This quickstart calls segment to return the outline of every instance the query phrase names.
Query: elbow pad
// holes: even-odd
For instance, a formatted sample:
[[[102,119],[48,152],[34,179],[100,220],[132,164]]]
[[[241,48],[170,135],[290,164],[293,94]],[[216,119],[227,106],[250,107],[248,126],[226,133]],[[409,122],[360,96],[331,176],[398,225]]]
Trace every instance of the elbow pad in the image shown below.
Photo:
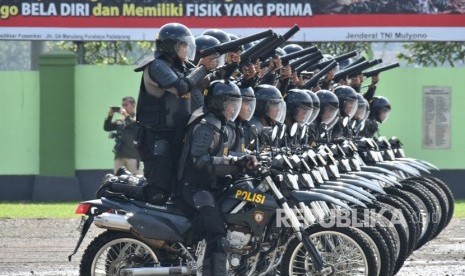
[[[196,86],[207,76],[208,72],[205,66],[200,66],[195,69],[185,78],[186,82],[191,86],[189,87],[194,87]]]

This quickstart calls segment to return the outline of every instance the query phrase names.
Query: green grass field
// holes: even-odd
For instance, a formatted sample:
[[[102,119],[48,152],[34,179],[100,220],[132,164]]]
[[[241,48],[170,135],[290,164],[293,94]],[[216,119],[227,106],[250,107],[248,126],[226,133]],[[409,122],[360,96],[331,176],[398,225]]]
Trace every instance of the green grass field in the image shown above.
[[[79,202],[53,203],[10,202],[12,203],[0,203],[0,218],[76,218],[80,216],[75,215],[75,210]]]
[[[79,216],[74,214],[75,210],[77,206],[78,202],[60,203],[36,203],[21,202],[17,203],[0,203],[0,219],[9,218],[78,218]],[[457,200],[455,206],[454,218],[465,218],[465,200]]]

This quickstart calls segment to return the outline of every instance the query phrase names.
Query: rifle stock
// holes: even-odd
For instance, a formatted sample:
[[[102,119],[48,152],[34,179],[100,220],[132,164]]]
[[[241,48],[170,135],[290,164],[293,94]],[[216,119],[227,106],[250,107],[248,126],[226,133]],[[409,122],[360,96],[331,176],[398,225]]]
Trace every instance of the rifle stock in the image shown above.
[[[364,76],[367,77],[371,77],[377,75],[382,72],[385,71],[395,68],[400,66],[400,64],[396,62],[396,63],[391,64],[374,69],[363,73]]]
[[[363,70],[365,70],[382,62],[382,59],[374,59],[376,60],[362,62],[349,68],[341,71],[335,74],[335,76],[333,80],[334,82],[338,82],[343,79],[349,77],[347,78],[351,78],[361,74]]]
[[[262,53],[259,57],[259,58],[262,62],[266,61],[268,57],[272,56],[272,52],[273,54],[276,48],[277,48],[283,43],[288,40],[296,33],[301,29],[296,25],[293,26],[293,27],[280,37],[280,40],[276,40],[269,48],[262,52]]]
[[[205,57],[215,53],[217,53],[221,55],[231,51],[245,44],[258,40],[268,37],[272,36],[274,33],[271,29],[265,31],[248,36],[231,41],[219,44],[209,48],[200,51],[200,55],[201,57]]]
[[[337,61],[333,60],[329,63],[329,64],[312,77],[311,79],[306,82],[303,86],[304,89],[310,89],[317,85],[319,80],[331,70],[337,66]]]

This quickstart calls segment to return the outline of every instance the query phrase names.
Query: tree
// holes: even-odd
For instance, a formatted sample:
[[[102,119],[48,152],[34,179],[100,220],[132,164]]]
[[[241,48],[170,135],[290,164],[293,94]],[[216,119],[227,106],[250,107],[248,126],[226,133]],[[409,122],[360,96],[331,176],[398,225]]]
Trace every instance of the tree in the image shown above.
[[[153,50],[153,42],[140,42],[118,41],[98,41],[86,42],[76,41],[72,42],[64,41],[59,42],[51,42],[50,49],[56,49],[67,50],[76,53],[78,56],[78,63],[83,64],[118,65],[126,65],[135,64],[146,55],[151,53]]]
[[[400,53],[396,56],[401,60],[404,60],[408,64],[423,66],[425,67],[432,66],[436,67],[444,65],[454,67],[460,65],[464,65],[465,61],[465,42],[413,42],[415,43],[404,44],[403,47],[410,53]]]

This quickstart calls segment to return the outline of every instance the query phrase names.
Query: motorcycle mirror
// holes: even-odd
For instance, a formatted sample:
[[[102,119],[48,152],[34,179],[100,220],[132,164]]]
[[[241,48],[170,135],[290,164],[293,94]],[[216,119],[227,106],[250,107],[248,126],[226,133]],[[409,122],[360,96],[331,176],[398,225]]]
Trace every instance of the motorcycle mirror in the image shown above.
[[[271,141],[275,141],[276,138],[278,133],[278,128],[280,127],[276,126],[274,127],[273,128],[271,137]]]
[[[342,121],[343,126],[346,127],[347,126],[349,121],[349,117],[344,117]]]
[[[282,124],[284,125],[281,125],[281,131],[279,137],[281,139],[283,139],[284,135],[285,135],[286,125]]]
[[[296,123],[294,123],[291,127],[290,133],[290,137],[294,137],[297,132],[298,128],[298,124]]]
[[[307,130],[308,126],[306,125],[305,124],[302,128],[300,140],[301,138],[301,140],[304,139],[306,134],[307,134]]]

